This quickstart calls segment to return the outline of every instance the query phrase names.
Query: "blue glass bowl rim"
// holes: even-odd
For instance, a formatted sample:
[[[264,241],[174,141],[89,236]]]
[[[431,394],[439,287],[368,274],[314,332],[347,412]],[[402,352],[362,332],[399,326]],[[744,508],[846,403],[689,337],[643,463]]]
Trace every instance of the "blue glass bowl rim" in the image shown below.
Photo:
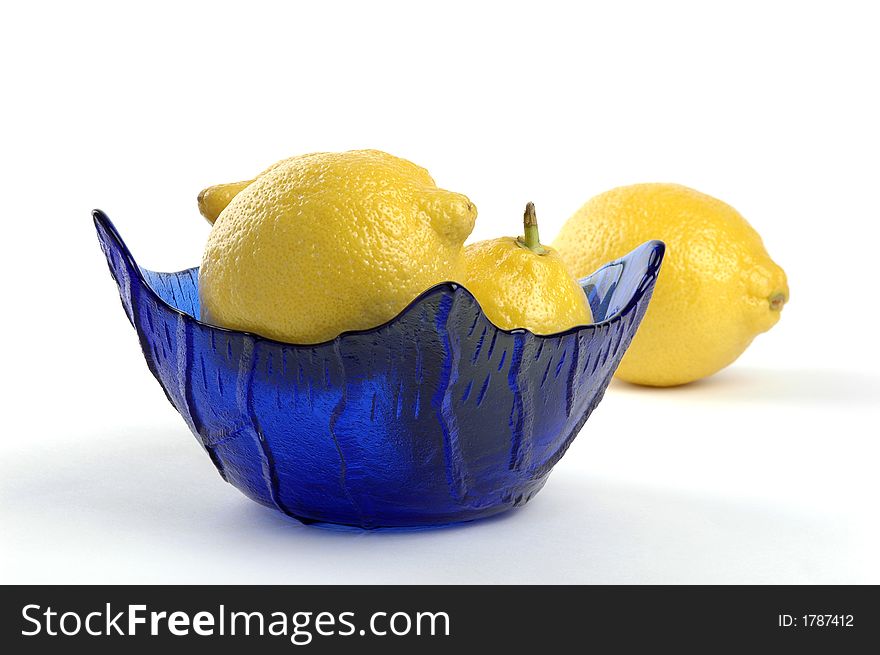
[[[369,328],[344,331],[332,338],[321,342],[309,343],[297,343],[281,341],[258,333],[228,328],[205,322],[165,301],[144,278],[142,270],[111,220],[105,212],[99,209],[92,209],[92,216],[96,227],[103,227],[117,243],[121,252],[136,275],[141,286],[146,288],[151,296],[160,304],[175,314],[206,328],[230,334],[236,334],[285,347],[309,349],[329,345],[351,336],[363,336],[376,333],[394,323],[417,306],[427,297],[446,290],[451,293],[460,289],[473,299],[482,314],[491,325],[504,334],[513,335],[527,334],[537,339],[556,339],[585,331],[594,331],[619,320],[633,309],[643,294],[642,285],[633,293],[621,309],[599,322],[576,326],[551,334],[539,334],[522,327],[510,330],[495,325],[488,317],[476,297],[462,283],[447,281],[435,284],[420,293],[392,318],[378,325]],[[583,282],[603,269],[623,262],[634,252],[643,248],[651,248],[657,255],[649,261],[641,280],[654,278],[658,275],[665,253],[665,242],[658,240],[649,240],[637,246],[623,256],[602,265],[586,277],[576,280],[583,289]],[[199,267],[190,267],[169,274],[181,273]]]

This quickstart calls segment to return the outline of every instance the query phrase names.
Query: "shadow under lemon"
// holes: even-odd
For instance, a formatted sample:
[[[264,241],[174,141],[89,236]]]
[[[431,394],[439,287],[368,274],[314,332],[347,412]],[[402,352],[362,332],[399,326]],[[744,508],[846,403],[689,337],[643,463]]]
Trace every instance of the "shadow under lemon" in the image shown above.
[[[876,406],[880,393],[880,378],[843,370],[814,368],[778,369],[743,367],[730,367],[712,376],[683,385],[672,387],[649,387],[636,385],[614,378],[611,388],[615,393],[679,396],[691,400],[701,399],[717,401],[772,403],[776,404],[844,406]]]

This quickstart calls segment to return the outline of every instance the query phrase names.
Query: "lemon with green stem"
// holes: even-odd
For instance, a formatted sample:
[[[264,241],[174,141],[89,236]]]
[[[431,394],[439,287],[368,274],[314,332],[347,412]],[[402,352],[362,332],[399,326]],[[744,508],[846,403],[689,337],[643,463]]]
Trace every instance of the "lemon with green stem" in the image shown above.
[[[591,310],[585,293],[554,250],[541,244],[534,204],[529,202],[523,216],[523,237],[505,237],[473,243],[465,248],[466,277],[465,286],[475,297],[489,320],[498,327],[509,330],[523,328],[538,334],[553,334],[581,325],[592,323]]]

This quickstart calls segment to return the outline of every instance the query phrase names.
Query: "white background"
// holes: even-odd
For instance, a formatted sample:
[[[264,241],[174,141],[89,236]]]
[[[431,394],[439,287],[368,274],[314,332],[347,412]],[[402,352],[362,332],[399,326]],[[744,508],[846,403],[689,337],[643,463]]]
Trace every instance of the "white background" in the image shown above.
[[[0,582],[430,582],[790,582],[801,583],[880,582],[878,510],[877,238],[880,233],[880,40],[869,2],[591,3],[455,3],[148,3],[15,3],[5,8],[0,26],[2,166],[2,426],[0,430]],[[342,531],[305,527],[252,503],[221,479],[149,374],[122,310],[91,226],[90,208],[107,210],[142,265],[171,271],[198,263],[209,227],[198,214],[194,196],[205,185],[249,177],[278,159],[304,151],[381,148],[427,166],[441,186],[468,194],[480,209],[474,239],[516,232],[525,201],[536,201],[546,241],[587,198],[615,185],[648,181],[682,182],[728,201],[749,218],[789,277],[792,297],[777,328],[759,338],[737,363],[712,379],[675,390],[645,390],[616,382],[546,486],[529,506],[492,520],[441,530],[403,533]]]

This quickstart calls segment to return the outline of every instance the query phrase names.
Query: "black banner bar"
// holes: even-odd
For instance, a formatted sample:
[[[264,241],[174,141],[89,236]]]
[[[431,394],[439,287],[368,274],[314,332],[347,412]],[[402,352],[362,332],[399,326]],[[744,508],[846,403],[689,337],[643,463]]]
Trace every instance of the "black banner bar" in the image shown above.
[[[550,652],[577,643],[582,653],[604,644],[625,650],[647,644],[697,652],[712,652],[733,647],[762,653],[771,648],[843,652],[880,643],[880,604],[876,587],[858,586],[797,587],[639,586],[497,586],[491,587],[447,586],[414,587],[224,586],[24,586],[2,588],[2,644],[7,652],[53,653],[83,647],[94,653],[118,653],[139,645],[162,649],[163,653],[190,652],[194,646],[218,647],[224,642],[237,649],[254,647],[258,653],[341,652],[379,648],[386,652],[447,653],[450,648],[491,646],[493,651]]]

